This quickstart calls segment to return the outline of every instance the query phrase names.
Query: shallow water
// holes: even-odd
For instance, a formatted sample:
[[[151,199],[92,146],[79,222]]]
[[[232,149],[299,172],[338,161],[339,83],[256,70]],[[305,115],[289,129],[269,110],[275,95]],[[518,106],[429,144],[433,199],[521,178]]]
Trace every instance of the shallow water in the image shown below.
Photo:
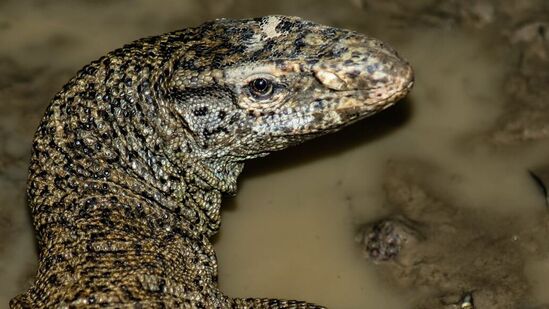
[[[77,69],[108,51],[134,39],[183,27],[217,17],[240,17],[278,13],[303,16],[319,22],[353,29],[387,41],[412,63],[416,72],[416,84],[410,96],[395,107],[337,133],[249,163],[242,176],[237,197],[226,199],[221,232],[215,243],[219,259],[221,288],[230,296],[295,298],[322,304],[332,308],[408,308],[413,291],[401,291],[380,277],[378,267],[364,259],[354,236],[360,225],[385,215],[388,211],[383,182],[388,162],[419,159],[432,163],[452,178],[423,175],[456,206],[514,215],[519,227],[530,228],[532,216],[545,206],[543,198],[527,172],[530,168],[547,165],[545,156],[549,143],[542,141],[495,147],[489,143],[490,132],[506,109],[502,89],[512,56],[490,32],[460,27],[403,26],[403,20],[372,7],[357,6],[360,1],[282,1],[258,5],[251,1],[188,1],[137,2],[47,1],[26,2],[6,1],[0,4],[0,70],[4,71],[0,84],[0,272],[0,308],[5,307],[9,299],[22,290],[33,276],[36,265],[32,232],[24,202],[26,169],[32,134],[49,99]],[[536,255],[525,267],[533,292],[541,302],[549,302],[543,287],[549,285],[549,261]]]

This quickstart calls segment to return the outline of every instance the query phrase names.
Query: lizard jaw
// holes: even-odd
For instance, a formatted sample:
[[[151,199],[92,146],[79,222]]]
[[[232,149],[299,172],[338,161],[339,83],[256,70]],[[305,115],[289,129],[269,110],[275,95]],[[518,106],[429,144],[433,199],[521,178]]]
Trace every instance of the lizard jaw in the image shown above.
[[[393,105],[408,94],[411,90],[414,84],[414,75],[411,67],[408,63],[403,63],[400,68],[398,74],[392,75],[390,83],[386,83],[374,88],[356,89],[349,90],[344,88],[339,88],[343,90],[332,90],[323,98],[314,102],[309,105],[309,113],[314,122],[301,128],[295,128],[294,134],[299,134],[300,129],[306,134],[323,133],[332,132],[350,124],[374,114]],[[322,80],[333,87],[340,87],[341,81],[337,81],[337,77],[326,75],[322,76],[328,79]]]

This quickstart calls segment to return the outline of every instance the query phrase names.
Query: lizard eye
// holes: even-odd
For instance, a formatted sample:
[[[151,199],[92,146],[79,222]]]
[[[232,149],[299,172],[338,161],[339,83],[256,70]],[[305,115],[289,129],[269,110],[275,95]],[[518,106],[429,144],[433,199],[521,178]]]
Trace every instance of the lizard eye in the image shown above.
[[[265,78],[258,78],[249,82],[248,86],[249,88],[250,93],[254,98],[255,99],[262,100],[270,98],[273,94],[273,82]]]

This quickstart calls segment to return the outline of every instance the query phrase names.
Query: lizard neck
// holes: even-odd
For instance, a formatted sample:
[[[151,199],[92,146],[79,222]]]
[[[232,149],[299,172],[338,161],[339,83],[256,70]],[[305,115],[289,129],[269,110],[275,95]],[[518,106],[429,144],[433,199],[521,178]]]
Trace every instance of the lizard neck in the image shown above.
[[[102,196],[111,196],[122,202],[112,202],[103,199],[99,208],[124,213],[122,206],[134,207],[145,206],[149,210],[146,216],[139,219],[151,225],[163,220],[166,229],[182,230],[195,236],[211,236],[219,230],[221,198],[223,193],[233,193],[236,189],[237,178],[243,167],[243,163],[215,157],[205,159],[198,157],[192,135],[178,119],[169,103],[162,99],[161,82],[151,72],[157,72],[163,64],[151,62],[144,66],[139,59],[121,59],[111,56],[97,61],[84,68],[53,100],[36,134],[30,171],[28,194],[40,245],[43,235],[55,233],[51,228],[51,220],[61,220],[64,224],[81,220],[89,213],[90,201]],[[98,220],[109,214],[97,212]]]
[[[223,302],[227,300],[217,288],[217,267],[215,253],[208,238],[219,230],[222,194],[235,192],[237,178],[243,167],[242,161],[228,158],[195,142],[193,135],[165,95],[163,87],[170,68],[165,56],[155,58],[144,52],[144,46],[136,46],[137,53],[113,53],[86,66],[54,97],[35,135],[29,175],[28,195],[37,237],[40,260],[36,288],[43,289],[35,294],[55,304],[63,299],[51,299],[45,291],[56,289],[75,292],[74,301],[79,302],[77,290],[112,290],[104,295],[122,295],[128,291],[150,290],[151,298],[158,291],[186,291],[201,286],[206,291],[202,297]],[[126,303],[133,299],[129,297],[121,302]],[[147,54],[147,60],[139,58]]]
[[[157,71],[153,68],[141,68],[139,62],[116,62],[116,58],[105,58],[86,67],[52,101],[35,136],[31,161],[28,194],[38,241],[40,260],[36,287],[46,290],[61,289],[69,292],[92,287],[104,289],[102,278],[111,278],[107,287],[120,295],[127,291],[149,289],[152,295],[157,291],[182,291],[191,289],[195,283],[187,280],[191,273],[211,295],[203,295],[209,299],[226,300],[217,287],[217,266],[214,250],[208,238],[218,231],[220,224],[220,211],[222,194],[236,191],[236,180],[244,164],[221,157],[205,159],[197,157],[191,133],[178,121],[169,104],[160,98],[153,76],[144,71]],[[43,295],[45,303],[48,294],[38,291],[36,295]],[[124,264],[137,260],[142,261],[137,264]]]

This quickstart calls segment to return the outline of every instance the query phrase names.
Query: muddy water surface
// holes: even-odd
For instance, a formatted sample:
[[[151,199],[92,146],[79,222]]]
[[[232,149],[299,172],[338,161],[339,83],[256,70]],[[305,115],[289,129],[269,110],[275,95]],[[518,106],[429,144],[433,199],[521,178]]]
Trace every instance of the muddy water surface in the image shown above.
[[[441,197],[451,202],[453,206],[469,210],[484,209],[483,216],[495,214],[490,233],[521,242],[522,238],[506,234],[507,225],[498,223],[500,216],[515,216],[515,231],[528,230],[540,224],[544,202],[539,189],[528,175],[527,170],[546,165],[547,141],[540,139],[501,145],[493,142],[493,135],[507,109],[506,77],[519,59],[498,32],[477,26],[494,14],[489,6],[479,8],[472,27],[460,26],[458,17],[466,19],[467,14],[425,16],[431,10],[395,5],[376,5],[376,1],[280,1],[259,5],[251,1],[186,1],[134,1],[93,2],[89,1],[5,1],[0,4],[0,193],[0,308],[7,307],[8,300],[27,286],[34,274],[36,263],[32,230],[24,200],[26,170],[32,135],[50,98],[82,65],[133,39],[196,24],[212,18],[254,16],[277,13],[303,16],[320,22],[352,29],[383,39],[397,48],[415,66],[417,83],[411,95],[393,108],[335,134],[250,163],[243,174],[237,196],[226,200],[221,234],[216,239],[222,289],[231,296],[254,296],[304,299],[334,308],[413,308],[416,290],[398,285],[383,275],[383,269],[367,260],[354,238],[360,226],[390,213],[386,181],[390,162],[428,162],[448,178],[436,173],[419,173]],[[544,251],[533,244],[531,255],[524,255],[524,272],[528,279],[516,283],[530,286],[527,290],[541,302],[549,302],[545,287],[549,284],[549,265]],[[481,256],[487,252],[472,252]]]

